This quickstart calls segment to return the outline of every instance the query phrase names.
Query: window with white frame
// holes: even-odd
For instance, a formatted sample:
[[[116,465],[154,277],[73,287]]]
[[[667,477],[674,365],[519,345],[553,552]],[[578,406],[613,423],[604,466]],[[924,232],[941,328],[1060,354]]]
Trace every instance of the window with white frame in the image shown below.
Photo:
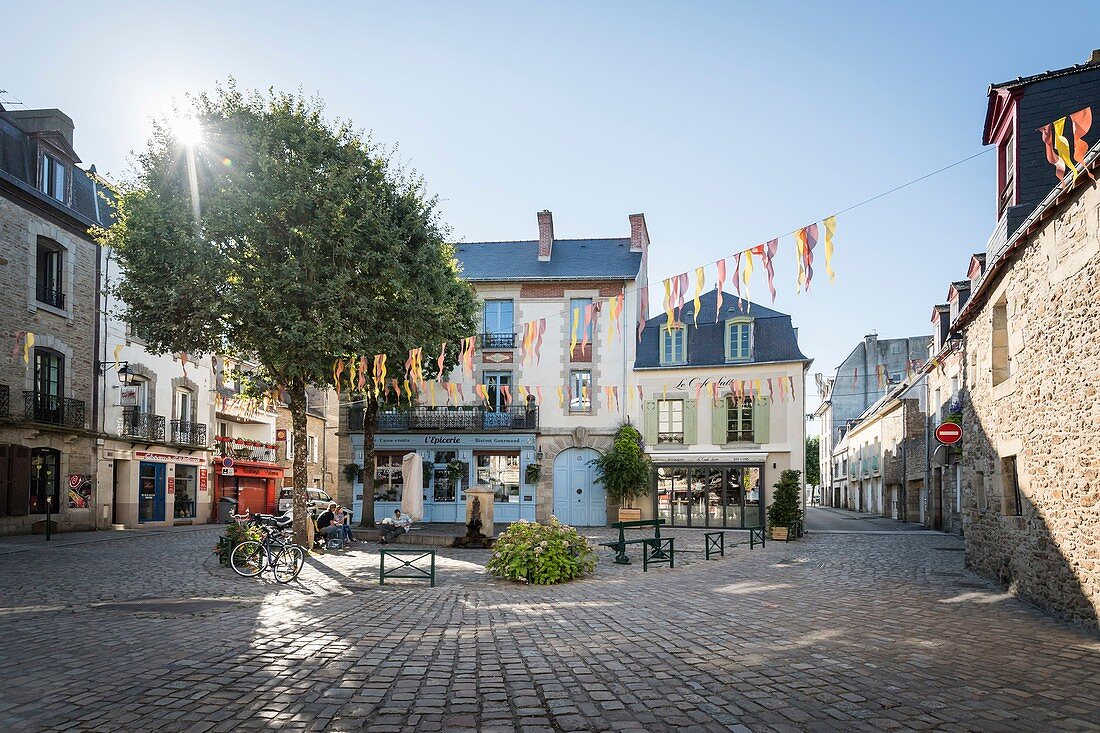
[[[514,344],[514,305],[512,299],[499,299],[484,301],[484,327],[483,348],[512,348]]]
[[[63,289],[63,266],[65,249],[59,244],[48,238],[39,236],[37,240],[36,265],[36,300],[56,308],[65,308],[65,299]]]
[[[39,190],[58,201],[65,202],[67,193],[67,169],[64,163],[57,158],[47,153],[42,153],[39,162]]]
[[[738,318],[727,321],[726,326],[725,353],[728,362],[740,361],[747,361],[751,359],[752,341],[752,320],[747,318]]]
[[[308,435],[307,438],[309,462],[314,463],[318,462],[317,441],[316,436]]]
[[[684,443],[684,404],[682,399],[667,400],[663,399],[657,401],[658,429],[658,443]]]
[[[661,328],[661,340],[660,361],[662,365],[675,365],[687,363],[686,348],[686,328],[682,326],[667,326]]]
[[[590,412],[592,408],[592,375],[590,370],[573,370],[570,374],[570,395],[569,408],[571,412]]]
[[[754,438],[753,425],[753,399],[748,397],[740,398],[729,396],[727,400],[727,442],[753,442]]]

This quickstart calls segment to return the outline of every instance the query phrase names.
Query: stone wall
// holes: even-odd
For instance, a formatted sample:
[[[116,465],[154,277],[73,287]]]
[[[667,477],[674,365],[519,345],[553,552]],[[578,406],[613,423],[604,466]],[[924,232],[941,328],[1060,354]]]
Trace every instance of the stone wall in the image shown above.
[[[1095,183],[1083,187],[1052,214],[997,280],[964,330],[968,395],[964,395],[963,524],[969,564],[979,572],[1009,587],[1015,593],[1062,617],[1096,628],[1100,593],[1100,369],[1100,195]],[[1007,346],[1011,375],[994,385],[994,348]],[[1022,507],[1018,514],[1009,461],[1015,458]],[[1007,315],[1007,330],[994,329],[993,312],[1000,306]]]

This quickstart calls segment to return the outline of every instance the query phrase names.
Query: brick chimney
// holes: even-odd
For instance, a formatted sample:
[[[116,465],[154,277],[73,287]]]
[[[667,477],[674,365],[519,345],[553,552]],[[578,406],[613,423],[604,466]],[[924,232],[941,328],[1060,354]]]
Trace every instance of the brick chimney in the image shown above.
[[[629,215],[629,219],[631,231],[631,240],[630,251],[645,253],[648,249],[650,241],[643,213]]]
[[[547,262],[551,260],[551,256],[554,237],[552,214],[549,210],[544,210],[537,213],[538,226],[539,230],[539,237],[538,260],[541,262]]]
[[[1091,64],[1100,63],[1100,49],[1094,49],[1091,53],[1090,57],[1086,63]]]

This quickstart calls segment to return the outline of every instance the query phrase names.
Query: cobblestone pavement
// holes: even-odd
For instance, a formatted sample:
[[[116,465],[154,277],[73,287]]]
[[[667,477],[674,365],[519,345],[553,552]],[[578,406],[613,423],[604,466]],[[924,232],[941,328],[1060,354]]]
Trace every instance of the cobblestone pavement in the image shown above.
[[[721,560],[703,560],[700,534],[673,530],[681,549],[675,569],[614,565],[605,550],[592,578],[553,588],[524,587],[489,578],[482,569],[488,552],[440,550],[438,587],[412,582],[377,585],[377,544],[313,558],[296,587],[238,578],[210,557],[217,527],[52,546],[4,543],[0,561],[0,731],[223,731],[238,730],[411,731],[880,731],[884,730],[1007,731],[1100,730],[1100,639],[1046,617],[963,571],[959,541],[943,535],[818,535],[753,550],[737,544]]]

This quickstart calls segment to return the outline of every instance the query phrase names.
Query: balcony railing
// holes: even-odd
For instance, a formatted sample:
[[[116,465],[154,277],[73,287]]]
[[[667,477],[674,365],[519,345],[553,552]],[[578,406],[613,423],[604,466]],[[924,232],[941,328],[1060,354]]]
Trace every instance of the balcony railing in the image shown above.
[[[0,418],[7,418],[10,414],[10,388],[6,385],[0,385]]]
[[[85,424],[85,401],[65,398],[54,395],[43,394],[32,391],[24,391],[24,418],[35,422],[66,426],[76,428],[83,428]]]
[[[252,446],[235,446],[231,444],[227,446],[222,446],[218,448],[219,454],[223,456],[227,455],[237,460],[275,463],[278,459],[276,449]]]
[[[161,442],[165,441],[165,417],[153,414],[127,411],[123,413],[120,421],[119,436]]]
[[[65,297],[63,292],[58,288],[42,284],[36,284],[36,298],[38,301],[62,310],[65,306]]]
[[[538,430],[538,407],[513,406],[496,412],[482,407],[445,407],[441,408],[419,407],[406,410],[384,410],[379,413],[378,431],[457,431]],[[360,412],[357,429],[354,420],[349,419],[349,430],[362,429],[362,415]]]
[[[668,432],[664,433],[658,433],[657,438],[658,444],[667,443],[671,443],[682,444],[684,441],[684,436],[683,432]]]
[[[515,347],[515,339],[516,335],[513,333],[483,333],[480,340],[482,348],[491,349],[511,349]]]
[[[205,447],[207,443],[207,425],[193,422],[177,420],[172,420],[170,424],[171,426],[171,442],[178,444],[199,447]]]

